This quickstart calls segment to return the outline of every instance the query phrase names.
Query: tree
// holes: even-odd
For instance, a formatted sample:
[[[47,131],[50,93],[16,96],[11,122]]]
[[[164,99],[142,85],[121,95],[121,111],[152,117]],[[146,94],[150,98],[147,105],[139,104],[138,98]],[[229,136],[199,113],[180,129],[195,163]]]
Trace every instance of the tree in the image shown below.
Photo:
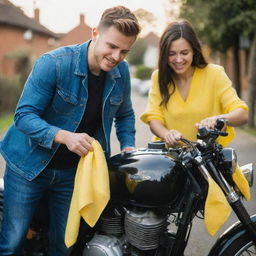
[[[234,54],[234,71],[235,77],[234,82],[238,95],[240,95],[240,73],[239,60],[240,38],[245,37],[251,41],[255,37],[256,31],[255,27],[256,21],[256,7],[255,0],[213,0],[209,1],[197,0],[187,0],[185,4],[182,7],[181,16],[190,20],[196,29],[202,37],[212,49],[225,53],[228,49],[232,49]],[[254,87],[256,86],[254,77],[256,73],[251,72],[250,85]],[[255,62],[252,60],[256,58],[250,57],[251,60],[248,64],[248,69],[253,71],[253,64],[255,67]],[[251,42],[249,50],[249,55],[252,56],[255,54],[255,49],[253,49],[253,45]],[[255,102],[249,102],[249,106],[255,108]],[[255,123],[250,120],[250,126],[255,127]],[[255,88],[250,88],[248,91],[255,92]],[[253,95],[254,99],[256,95]]]
[[[135,9],[134,13],[138,20],[143,30],[149,30],[151,31],[155,29],[156,27],[156,20],[157,20],[154,14],[153,13],[141,8],[140,8],[136,10]]]
[[[134,13],[137,18],[138,19],[141,26],[142,27],[146,27],[151,26],[155,27],[156,26],[155,21],[156,23],[156,18],[154,14],[153,13],[141,8],[140,8],[136,10],[135,9]]]
[[[180,8],[181,4],[185,1],[183,0],[166,0],[165,5],[164,3],[165,12],[165,16],[167,20],[167,21],[171,19],[175,19],[179,17]]]
[[[256,34],[255,32],[254,37],[251,45],[251,49],[249,59],[249,70],[248,75],[249,79],[249,125],[251,128],[255,128],[256,126],[255,120],[256,96],[256,52]]]
[[[138,38],[135,42],[128,56],[127,55],[127,59],[129,63],[129,64],[134,65],[139,65],[143,64],[143,59],[146,49],[146,45],[145,41],[141,38]]]

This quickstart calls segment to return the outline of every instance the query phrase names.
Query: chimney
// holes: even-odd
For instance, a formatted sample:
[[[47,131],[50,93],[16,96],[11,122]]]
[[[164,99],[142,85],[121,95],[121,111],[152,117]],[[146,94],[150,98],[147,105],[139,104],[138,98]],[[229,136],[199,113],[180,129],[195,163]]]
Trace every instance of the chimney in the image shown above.
[[[34,11],[34,18],[39,24],[40,22],[40,12],[39,8],[35,8]]]
[[[80,25],[84,25],[85,23],[85,15],[84,14],[80,14]]]

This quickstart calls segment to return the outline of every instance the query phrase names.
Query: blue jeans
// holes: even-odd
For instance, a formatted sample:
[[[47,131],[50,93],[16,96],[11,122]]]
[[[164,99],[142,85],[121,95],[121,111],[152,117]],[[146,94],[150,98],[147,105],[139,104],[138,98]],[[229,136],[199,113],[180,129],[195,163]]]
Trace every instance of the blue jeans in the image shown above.
[[[48,256],[63,256],[67,254],[67,249],[64,242],[64,236],[68,213],[73,190],[75,174],[75,169],[69,170],[62,170],[46,169],[32,181],[27,180],[10,169],[11,168],[6,167],[4,179],[4,204],[2,228],[0,235],[0,255],[17,255],[24,241],[35,210],[43,195],[47,191],[49,194],[48,205],[50,221],[49,230],[49,247]]]

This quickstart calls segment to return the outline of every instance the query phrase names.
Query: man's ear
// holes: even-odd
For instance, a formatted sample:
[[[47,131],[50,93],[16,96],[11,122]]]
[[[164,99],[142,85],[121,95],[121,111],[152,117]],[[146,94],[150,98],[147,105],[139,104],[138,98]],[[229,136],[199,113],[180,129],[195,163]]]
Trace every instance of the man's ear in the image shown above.
[[[92,41],[96,41],[98,37],[99,33],[98,29],[95,27],[93,29],[92,27],[91,33]]]

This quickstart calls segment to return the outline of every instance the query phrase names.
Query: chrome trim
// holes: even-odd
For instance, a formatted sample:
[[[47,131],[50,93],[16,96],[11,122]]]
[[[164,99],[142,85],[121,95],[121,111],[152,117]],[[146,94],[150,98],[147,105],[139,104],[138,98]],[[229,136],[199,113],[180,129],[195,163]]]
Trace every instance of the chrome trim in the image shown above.
[[[3,190],[4,190],[4,182],[3,178],[0,178],[0,189]]]

